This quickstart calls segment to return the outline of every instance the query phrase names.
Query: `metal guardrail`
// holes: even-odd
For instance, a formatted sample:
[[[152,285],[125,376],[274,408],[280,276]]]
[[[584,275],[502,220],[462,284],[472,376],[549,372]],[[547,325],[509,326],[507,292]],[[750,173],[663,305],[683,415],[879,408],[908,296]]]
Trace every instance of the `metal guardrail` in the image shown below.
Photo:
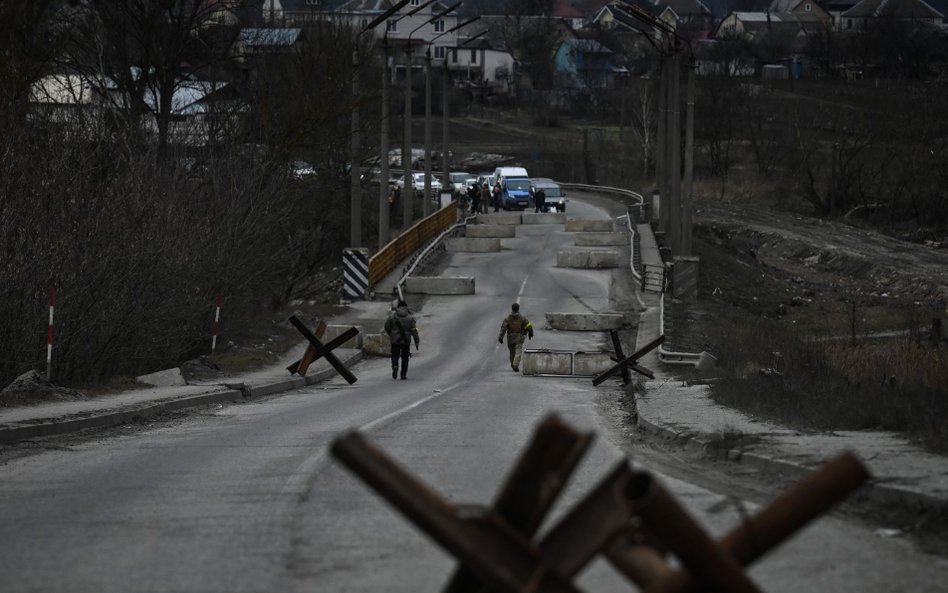
[[[398,263],[417,251],[428,241],[434,238],[457,221],[457,202],[452,202],[440,210],[416,223],[382,248],[369,259],[369,290],[373,289],[379,281],[395,269]]]

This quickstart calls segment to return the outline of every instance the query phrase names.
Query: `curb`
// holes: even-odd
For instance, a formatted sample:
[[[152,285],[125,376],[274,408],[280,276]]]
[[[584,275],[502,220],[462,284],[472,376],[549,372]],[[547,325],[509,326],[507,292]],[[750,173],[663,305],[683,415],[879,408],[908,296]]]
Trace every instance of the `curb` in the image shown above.
[[[722,450],[713,449],[708,441],[700,438],[699,433],[680,432],[645,419],[640,415],[636,415],[636,428],[641,431],[707,456],[723,456],[724,461],[737,462],[761,470],[782,472],[800,478],[812,472],[815,468],[755,453],[749,453],[734,449]],[[948,515],[948,500],[944,500],[922,493],[878,483],[879,477],[873,477],[855,493],[854,497],[875,505],[901,504],[913,509],[936,515]]]
[[[165,412],[216,403],[229,402],[242,402],[246,400],[309,386],[325,380],[336,374],[334,369],[330,368],[320,371],[310,376],[294,378],[267,384],[239,389],[230,389],[166,400],[98,413],[93,412],[85,417],[49,419],[33,422],[26,421],[22,423],[0,427],[0,444],[14,444],[23,440],[41,437],[62,435],[87,429],[104,428],[132,422],[138,419],[155,417]],[[347,368],[365,358],[361,351],[342,361]]]

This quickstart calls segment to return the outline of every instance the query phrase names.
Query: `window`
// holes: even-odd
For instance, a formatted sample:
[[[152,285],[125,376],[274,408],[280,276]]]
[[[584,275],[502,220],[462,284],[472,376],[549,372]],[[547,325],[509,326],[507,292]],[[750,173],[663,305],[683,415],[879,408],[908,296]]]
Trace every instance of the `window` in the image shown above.
[[[415,6],[417,6],[421,4],[421,0],[411,0],[410,5],[414,7]]]
[[[436,33],[443,33],[445,30],[445,23],[444,19],[439,19],[433,23],[434,31]]]
[[[397,20],[388,20],[386,23],[386,31],[389,32],[397,32]]]
[[[853,23],[852,19],[847,19],[847,26],[846,24],[847,29],[851,29],[853,24]]]
[[[369,21],[367,17],[363,17],[360,19],[360,23],[359,25],[360,29],[365,30],[368,25]]]
[[[453,63],[457,63],[458,61],[458,50],[456,49],[455,48],[452,52],[452,61]]]
[[[806,12],[810,12],[811,10],[811,3],[806,3],[804,7]]]
[[[444,60],[446,53],[446,47],[442,46],[436,46],[434,49],[434,58]]]
[[[470,63],[473,64],[477,64],[477,50],[473,49],[472,48],[470,55]]]

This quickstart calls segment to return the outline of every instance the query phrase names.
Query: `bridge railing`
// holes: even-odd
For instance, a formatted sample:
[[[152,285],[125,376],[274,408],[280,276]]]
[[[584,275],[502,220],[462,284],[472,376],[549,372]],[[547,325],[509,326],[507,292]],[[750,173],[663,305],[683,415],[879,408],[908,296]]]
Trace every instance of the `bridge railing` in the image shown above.
[[[457,201],[453,201],[441,209],[416,223],[382,248],[369,259],[369,290],[373,289],[377,283],[394,270],[400,262],[417,252],[424,244],[433,239],[457,222],[458,210]]]

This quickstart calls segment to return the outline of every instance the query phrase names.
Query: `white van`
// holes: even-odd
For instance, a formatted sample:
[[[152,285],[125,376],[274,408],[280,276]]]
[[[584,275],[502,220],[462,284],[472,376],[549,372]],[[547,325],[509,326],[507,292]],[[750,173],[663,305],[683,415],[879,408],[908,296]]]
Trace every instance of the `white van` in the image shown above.
[[[507,178],[528,178],[529,176],[526,169],[522,167],[511,167],[497,167],[492,176],[492,181],[495,183],[500,182],[503,186],[503,180]]]

